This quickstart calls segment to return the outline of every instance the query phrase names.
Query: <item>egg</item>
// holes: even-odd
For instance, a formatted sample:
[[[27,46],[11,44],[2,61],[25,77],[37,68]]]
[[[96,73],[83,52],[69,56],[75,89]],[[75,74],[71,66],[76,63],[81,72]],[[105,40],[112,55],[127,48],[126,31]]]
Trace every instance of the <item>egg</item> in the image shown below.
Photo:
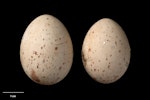
[[[88,31],[83,42],[82,49],[82,61],[85,69],[91,78],[100,83],[105,84],[113,83],[120,79],[125,73],[127,71],[130,61],[130,51],[131,51],[128,39],[124,31],[118,23],[113,20],[109,18],[102,18],[92,25],[90,29]]]
[[[22,37],[20,47],[20,58],[22,67],[24,71],[29,78],[36,83],[43,85],[52,85],[57,83],[61,81],[66,77],[70,70],[72,65],[73,57],[73,47],[70,35],[65,27],[62,22],[55,17],[51,15],[47,14],[43,14],[34,19],[27,27]]]

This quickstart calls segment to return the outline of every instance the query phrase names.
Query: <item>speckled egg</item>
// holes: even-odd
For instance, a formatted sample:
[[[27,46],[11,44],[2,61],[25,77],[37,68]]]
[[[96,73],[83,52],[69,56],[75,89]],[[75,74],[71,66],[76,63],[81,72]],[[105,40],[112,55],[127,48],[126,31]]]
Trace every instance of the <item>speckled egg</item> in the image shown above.
[[[67,30],[63,24],[56,18],[53,16],[46,14],[42,15],[41,15],[34,19],[28,26],[25,31],[21,41],[20,50],[20,58],[23,69],[29,78],[35,82],[44,85],[51,85],[55,84],[59,82],[65,78],[69,72],[71,68],[73,59],[73,48],[71,38]]]
[[[85,69],[88,74],[95,80],[100,83],[107,84],[115,82],[121,78],[125,73],[126,72],[129,65],[130,59],[130,46],[126,35],[121,26],[111,19],[107,18],[104,18],[98,21],[93,25],[91,27],[87,33],[83,42],[82,49],[82,61]]]

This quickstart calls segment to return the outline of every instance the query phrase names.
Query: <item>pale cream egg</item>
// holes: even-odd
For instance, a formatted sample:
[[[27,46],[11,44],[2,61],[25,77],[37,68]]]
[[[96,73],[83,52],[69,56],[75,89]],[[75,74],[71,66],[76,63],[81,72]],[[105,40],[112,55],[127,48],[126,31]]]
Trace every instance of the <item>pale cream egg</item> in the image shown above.
[[[114,21],[114,20],[108,18],[104,18],[94,23],[96,24],[93,24],[87,33],[83,42],[82,51],[82,59],[84,67],[87,73],[95,80],[100,83],[109,84],[107,83],[112,83],[120,79],[125,73],[126,72],[130,62],[130,47],[129,42],[125,33],[119,24]]]
[[[63,24],[55,17],[51,15],[45,14],[43,15],[41,15],[36,18],[29,24],[24,33],[21,41],[20,50],[20,58],[23,69],[28,77],[35,82],[44,85],[51,85],[55,84],[59,82],[65,78],[69,72],[71,68],[73,59],[73,47],[72,43],[71,38],[67,30]]]

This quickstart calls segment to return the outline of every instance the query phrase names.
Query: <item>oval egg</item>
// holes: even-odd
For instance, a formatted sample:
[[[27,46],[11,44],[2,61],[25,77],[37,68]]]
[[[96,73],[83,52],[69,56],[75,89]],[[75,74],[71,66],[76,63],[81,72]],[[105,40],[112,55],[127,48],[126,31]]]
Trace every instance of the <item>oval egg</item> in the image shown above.
[[[70,71],[73,59],[73,48],[71,39],[69,34],[67,30],[63,24],[56,18],[53,16],[46,14],[42,15],[41,15],[36,18],[29,24],[24,33],[21,41],[20,50],[20,58],[23,69],[29,78],[35,82],[44,85],[52,85],[57,83],[64,79]]]
[[[98,21],[93,25],[91,27],[87,33],[83,42],[82,49],[82,61],[85,69],[88,74],[95,80],[100,83],[107,84],[112,83],[120,79],[125,73],[128,67],[130,60],[130,46],[127,37],[125,33],[118,23],[117,23],[111,19],[107,18],[104,18]]]

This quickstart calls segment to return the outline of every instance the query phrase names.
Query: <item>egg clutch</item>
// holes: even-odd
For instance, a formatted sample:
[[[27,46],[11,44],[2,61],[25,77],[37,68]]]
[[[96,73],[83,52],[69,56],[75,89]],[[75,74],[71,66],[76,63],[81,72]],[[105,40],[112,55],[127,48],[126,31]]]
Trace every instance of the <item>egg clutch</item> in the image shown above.
[[[57,83],[61,81],[66,77],[70,70],[73,62],[73,44],[70,37],[69,33],[66,28],[61,21],[52,15],[45,14],[39,16],[32,21],[28,26],[23,34],[20,46],[20,59],[22,67],[24,71],[29,78],[36,83],[43,85],[52,85]],[[107,84],[115,82],[121,78],[126,72],[130,62],[130,51],[131,51],[130,47],[129,42],[125,33],[121,27],[116,22],[111,19],[107,18],[103,18],[98,21],[91,26],[86,35],[83,42],[82,47],[81,54],[83,65],[87,73],[91,78],[100,83]]]

